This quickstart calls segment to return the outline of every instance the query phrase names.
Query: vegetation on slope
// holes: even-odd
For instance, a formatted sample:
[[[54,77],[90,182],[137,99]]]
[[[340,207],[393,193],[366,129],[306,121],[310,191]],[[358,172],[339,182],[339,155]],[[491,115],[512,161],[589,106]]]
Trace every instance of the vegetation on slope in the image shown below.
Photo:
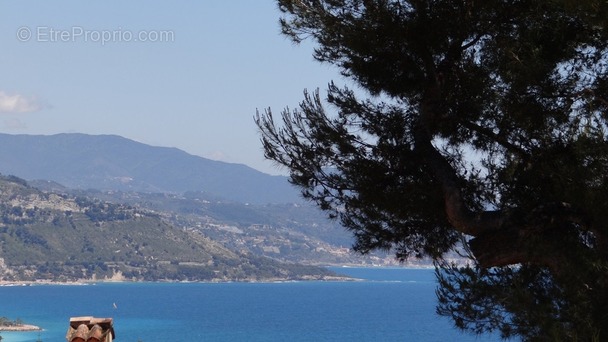
[[[321,269],[281,263],[266,258],[249,256],[230,250],[195,231],[180,230],[165,222],[155,213],[126,205],[109,203],[82,197],[74,197],[64,194],[42,192],[30,186],[24,181],[15,177],[0,177],[0,279],[7,281],[40,280],[66,281],[88,279],[167,280],[210,281],[243,280],[297,279],[322,276],[329,274]]]

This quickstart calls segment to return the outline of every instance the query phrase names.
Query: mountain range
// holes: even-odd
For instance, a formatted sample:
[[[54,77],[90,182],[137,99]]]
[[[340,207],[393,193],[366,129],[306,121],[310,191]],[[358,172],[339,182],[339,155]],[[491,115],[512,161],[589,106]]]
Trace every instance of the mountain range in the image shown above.
[[[148,145],[114,135],[90,135],[74,133],[66,133],[54,135],[18,135],[0,134],[0,173],[17,176],[27,180],[52,180],[70,188],[148,192],[165,192],[182,193],[188,191],[201,191],[225,200],[246,203],[287,203],[300,201],[297,190],[289,184],[286,177],[269,175],[244,165],[216,161],[189,154],[176,148],[158,147]]]
[[[26,181],[14,176],[0,176],[0,281],[18,282],[23,281],[132,280],[244,281],[303,279],[321,279],[331,274],[323,268],[281,262],[264,257],[232,250],[210,239],[199,230],[175,227],[156,212],[123,204],[115,204],[88,197],[42,191],[29,185]]]
[[[117,274],[128,279],[147,280],[221,280],[298,279],[327,277],[326,270],[315,265],[392,265],[395,261],[390,253],[379,252],[361,256],[350,251],[353,235],[314,206],[299,199],[286,177],[270,176],[243,165],[218,162],[191,155],[174,148],[154,147],[117,136],[107,135],[61,134],[50,136],[15,135],[0,134],[0,173],[11,176],[0,176],[0,279],[26,280],[35,279],[69,280],[92,278],[112,278]]]

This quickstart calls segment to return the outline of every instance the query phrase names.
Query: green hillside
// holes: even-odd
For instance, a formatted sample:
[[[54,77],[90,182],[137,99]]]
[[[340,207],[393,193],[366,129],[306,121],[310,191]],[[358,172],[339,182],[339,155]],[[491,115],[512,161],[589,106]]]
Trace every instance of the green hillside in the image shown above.
[[[194,231],[178,229],[166,223],[154,212],[119,204],[113,204],[83,197],[75,197],[65,194],[42,192],[30,186],[20,178],[2,176],[0,180],[0,280],[9,281],[36,280],[69,281],[89,279],[224,281],[241,280],[246,281],[284,279],[298,279],[321,278],[330,274],[324,269],[276,262],[267,258],[242,254],[232,251]]]

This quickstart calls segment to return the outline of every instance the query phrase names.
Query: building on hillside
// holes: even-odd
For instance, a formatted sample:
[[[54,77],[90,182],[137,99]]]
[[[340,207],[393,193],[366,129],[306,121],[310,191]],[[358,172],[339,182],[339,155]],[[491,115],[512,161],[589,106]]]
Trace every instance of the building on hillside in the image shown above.
[[[65,337],[68,342],[112,342],[115,338],[115,333],[113,327],[113,322],[112,318],[97,318],[89,316],[85,316],[81,317],[71,317],[69,327]]]

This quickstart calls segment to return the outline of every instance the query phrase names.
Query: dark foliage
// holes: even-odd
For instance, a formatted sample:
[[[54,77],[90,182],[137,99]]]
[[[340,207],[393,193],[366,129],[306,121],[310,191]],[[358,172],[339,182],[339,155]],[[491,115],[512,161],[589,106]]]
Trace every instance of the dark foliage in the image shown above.
[[[285,110],[277,124],[270,110],[256,116],[266,156],[289,169],[291,182],[300,187],[303,196],[317,204],[354,233],[357,251],[394,248],[399,258],[431,256],[440,266],[439,313],[452,317],[458,327],[480,333],[499,329],[504,336],[516,335],[529,340],[599,340],[608,338],[606,307],[608,256],[608,78],[608,4],[604,1],[498,1],[280,0],[282,32],[296,42],[309,38],[316,42],[315,59],[335,65],[361,88],[356,91],[330,83],[325,100],[316,92],[307,94],[297,110]],[[458,248],[460,240],[470,252],[472,267],[458,268],[442,262],[446,252]]]

